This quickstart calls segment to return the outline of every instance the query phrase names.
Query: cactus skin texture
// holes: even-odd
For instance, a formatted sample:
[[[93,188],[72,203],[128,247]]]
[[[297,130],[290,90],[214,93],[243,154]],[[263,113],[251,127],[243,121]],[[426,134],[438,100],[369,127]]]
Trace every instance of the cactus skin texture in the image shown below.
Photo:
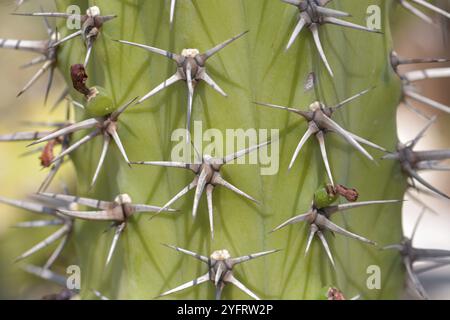
[[[279,223],[309,208],[315,191],[328,180],[318,145],[313,138],[305,145],[292,169],[287,170],[290,159],[307,124],[290,114],[256,106],[252,101],[262,101],[305,110],[317,99],[331,106],[369,87],[377,87],[334,114],[334,120],[350,131],[390,150],[396,150],[396,109],[401,97],[400,83],[388,61],[392,47],[390,24],[391,0],[334,0],[329,7],[351,13],[349,21],[364,25],[369,4],[381,7],[382,35],[330,25],[320,26],[321,41],[334,74],[331,78],[319,57],[310,32],[302,32],[288,52],[284,50],[297,20],[297,8],[275,0],[178,0],[173,25],[169,23],[170,2],[162,0],[131,0],[55,1],[59,12],[64,12],[69,4],[77,4],[84,11],[91,5],[99,6],[103,14],[118,14],[116,19],[104,25],[95,45],[87,71],[89,86],[101,86],[111,93],[115,105],[119,106],[137,96],[141,97],[175,72],[173,62],[163,57],[112,41],[121,39],[153,46],[177,53],[186,48],[205,50],[246,30],[251,31],[208,61],[209,73],[229,96],[223,97],[203,83],[196,86],[192,119],[203,121],[203,129],[254,128],[280,129],[280,157],[278,174],[261,177],[258,165],[234,165],[223,168],[224,177],[260,201],[259,206],[223,188],[217,188],[214,197],[215,238],[211,241],[205,196],[201,200],[196,221],[191,217],[193,191],[174,204],[180,213],[162,214],[150,221],[146,215],[132,218],[118,244],[115,255],[106,269],[104,263],[113,233],[103,234],[107,224],[77,221],[73,237],[82,273],[82,298],[94,298],[90,287],[113,299],[150,299],[205,272],[204,266],[161,245],[165,243],[185,248],[206,256],[219,249],[228,249],[233,256],[282,248],[280,253],[247,262],[234,272],[249,288],[263,299],[313,299],[323,296],[323,287],[337,287],[348,297],[359,295],[364,299],[399,299],[404,285],[404,273],[399,254],[325,232],[338,267],[334,271],[319,241],[315,239],[308,255],[304,256],[308,228],[303,224],[294,225],[282,232],[268,234]],[[88,190],[101,148],[101,139],[97,139],[78,150],[72,157],[78,177],[78,194],[110,201],[119,194],[128,192],[135,202],[162,206],[193,178],[186,170],[136,166],[129,168],[114,145],[111,149],[95,188]],[[170,140],[173,129],[185,127],[187,89],[185,83],[178,83],[140,104],[129,108],[120,121],[120,135],[131,161],[149,160],[168,161],[174,143]],[[327,137],[327,149],[335,182],[357,189],[361,200],[402,199],[407,182],[395,162],[370,162],[334,134]],[[332,218],[334,222],[383,245],[402,240],[401,203],[357,209]],[[86,48],[80,39],[61,45],[58,67],[70,85],[70,65],[83,62]],[[171,299],[214,299],[214,287],[210,282],[167,297]],[[367,268],[372,265],[380,266],[381,289],[367,289]],[[223,292],[223,299],[247,299],[246,294],[228,285]],[[304,83],[311,72],[315,72],[316,84],[314,90],[304,91]],[[68,32],[63,21],[58,21],[58,30],[65,36]],[[73,99],[82,102],[82,95],[71,89]],[[368,147],[376,160],[384,154]],[[77,110],[77,121],[85,118],[83,111]]]

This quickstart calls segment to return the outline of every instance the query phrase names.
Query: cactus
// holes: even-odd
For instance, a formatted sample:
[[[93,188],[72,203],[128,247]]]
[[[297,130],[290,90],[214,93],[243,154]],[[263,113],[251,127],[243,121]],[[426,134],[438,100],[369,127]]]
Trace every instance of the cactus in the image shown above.
[[[396,131],[396,108],[403,98],[419,99],[409,84],[420,79],[448,76],[448,69],[400,75],[398,65],[418,61],[401,60],[392,50],[390,23],[397,5],[420,12],[407,1],[295,0],[129,0],[56,0],[56,12],[26,13],[27,3],[18,2],[17,19],[47,19],[56,27],[48,27],[50,40],[36,43],[46,70],[55,65],[67,81],[69,99],[75,114],[74,120],[48,124],[57,129],[0,136],[0,141],[30,141],[31,145],[51,143],[41,157],[52,174],[41,187],[35,204],[0,198],[0,201],[51,215],[55,224],[63,225],[64,239],[42,269],[28,265],[27,270],[51,280],[61,278],[50,270],[68,240],[75,245],[75,258],[82,271],[81,298],[146,299],[158,298],[211,299],[215,298],[310,299],[331,297],[400,298],[405,284],[405,271],[416,282],[408,255],[412,243],[402,235],[401,204],[409,175],[445,197],[412,170],[404,172],[408,160],[403,148],[411,152],[415,142],[399,144]],[[63,161],[71,159],[77,174],[77,189],[65,194],[49,183]],[[450,158],[449,151],[424,153],[418,169],[445,169],[434,161]],[[82,11],[80,30],[68,30],[68,5],[78,5]],[[229,135],[223,145],[235,147],[231,153],[208,146],[231,129],[238,129],[238,136]],[[380,7],[381,30],[368,27],[368,5]],[[381,273],[381,288],[367,286],[369,266],[377,266]],[[196,159],[172,160],[173,150],[180,147]],[[227,165],[240,159],[248,160],[255,156],[260,163]],[[56,143],[63,145],[57,157],[50,152]],[[428,101],[431,106],[446,112],[446,106]],[[116,232],[103,234],[109,222]],[[186,254],[208,264],[208,270]],[[51,226],[37,221],[26,226]],[[151,219],[136,213],[151,212]],[[259,130],[260,135],[252,136],[251,128]],[[236,148],[241,138],[246,147]],[[20,258],[37,252],[34,248]],[[178,256],[170,248],[185,253]],[[418,292],[425,298],[421,285]]]

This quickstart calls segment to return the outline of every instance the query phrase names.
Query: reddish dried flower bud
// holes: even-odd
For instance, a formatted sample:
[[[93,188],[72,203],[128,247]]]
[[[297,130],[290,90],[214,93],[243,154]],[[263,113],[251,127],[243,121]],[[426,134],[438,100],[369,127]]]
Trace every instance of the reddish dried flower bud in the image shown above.
[[[56,139],[48,142],[44,148],[42,153],[40,157],[39,158],[41,162],[42,167],[47,168],[51,166],[52,162],[54,159],[54,154],[53,149],[58,142]]]
[[[346,300],[343,294],[339,289],[335,288],[329,288],[327,295],[328,300]]]
[[[340,195],[346,198],[348,202],[354,202],[358,200],[359,194],[356,189],[352,188],[348,188],[342,185],[337,185],[335,188],[335,192]]]
[[[84,65],[80,64],[76,64],[71,66],[71,77],[73,85],[74,88],[78,91],[88,97],[91,91],[86,85],[86,83],[88,76],[85,69]]]

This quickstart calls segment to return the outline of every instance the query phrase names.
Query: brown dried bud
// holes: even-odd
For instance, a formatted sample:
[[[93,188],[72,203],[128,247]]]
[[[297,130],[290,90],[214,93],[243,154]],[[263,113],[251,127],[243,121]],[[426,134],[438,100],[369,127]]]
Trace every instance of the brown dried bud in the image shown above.
[[[343,294],[339,289],[335,288],[329,288],[328,293],[327,291],[327,296],[328,300],[346,300]]]
[[[49,141],[45,146],[41,155],[39,158],[41,162],[42,167],[47,168],[51,166],[52,162],[54,159],[54,149],[55,145],[59,143],[56,139]]]
[[[80,64],[76,64],[71,66],[71,77],[73,85],[74,88],[81,93],[86,96],[90,96],[89,95],[91,91],[86,85],[86,83],[88,76],[85,69],[84,65]]]
[[[342,185],[337,185],[335,188],[335,192],[340,195],[344,197],[350,202],[354,202],[358,200],[359,194],[356,189],[350,188],[348,188]]]

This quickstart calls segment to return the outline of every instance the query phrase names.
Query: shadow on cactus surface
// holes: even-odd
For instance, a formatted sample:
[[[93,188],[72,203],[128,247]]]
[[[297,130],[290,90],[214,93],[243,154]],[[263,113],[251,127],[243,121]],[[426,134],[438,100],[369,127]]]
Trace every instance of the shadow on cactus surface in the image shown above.
[[[346,297],[359,296],[364,299],[395,299],[401,297],[406,281],[400,252],[380,248],[402,242],[401,201],[361,207],[358,202],[402,199],[409,184],[399,162],[380,160],[387,152],[395,152],[397,145],[396,110],[402,98],[402,81],[391,66],[392,44],[390,22],[397,1],[374,0],[370,1],[184,0],[121,1],[117,0],[75,1],[57,0],[57,12],[66,12],[68,5],[79,5],[82,13],[96,5],[104,16],[118,16],[100,26],[91,40],[80,37],[59,44],[57,65],[70,88],[70,99],[85,105],[86,97],[72,87],[71,66],[86,61],[87,87],[99,87],[116,109],[137,97],[141,98],[177,72],[181,80],[127,108],[114,125],[124,149],[109,130],[105,135],[117,143],[111,143],[96,182],[92,183],[106,139],[94,138],[69,155],[75,166],[78,186],[75,195],[91,199],[80,201],[73,197],[69,201],[94,208],[95,212],[59,211],[88,221],[75,221],[70,241],[75,245],[76,258],[82,271],[81,297],[87,299],[102,295],[114,299],[151,299],[208,272],[208,267],[161,244],[166,244],[185,249],[202,261],[218,263],[202,281],[209,282],[163,297],[173,299],[213,299],[217,295],[213,279],[219,285],[222,299],[324,299],[327,288],[339,288]],[[207,203],[208,185],[199,202],[196,217],[191,217],[196,188],[169,205],[178,211],[132,215],[145,209],[136,203],[152,205],[153,212],[162,208],[193,179],[215,179],[205,175],[217,171],[200,170],[199,165],[188,167],[196,173],[160,166],[129,165],[123,156],[132,163],[143,161],[171,161],[172,149],[181,141],[172,139],[174,130],[186,127],[190,98],[192,103],[192,140],[208,145],[218,136],[200,136],[211,128],[223,134],[230,129],[241,129],[241,139],[249,129],[279,129],[279,137],[253,153],[268,152],[276,157],[277,172],[271,175],[260,174],[264,164],[226,165],[219,171],[222,178],[258,201],[253,202],[225,187],[215,188],[211,209]],[[331,205],[347,203],[346,199],[335,197],[323,206],[318,205],[317,192],[330,182],[357,190],[359,201],[339,208]],[[314,112],[312,118],[293,117],[291,113],[258,106],[256,101],[308,112],[311,106],[319,107],[321,118]],[[311,208],[309,218],[323,215],[324,219],[291,225],[279,232],[269,233],[279,224]],[[314,133],[320,141],[326,132],[326,143],[321,147],[315,138],[305,142],[295,161],[291,160],[301,138],[312,123],[317,129]],[[368,25],[370,5],[380,8],[381,33],[355,28]],[[248,30],[247,34],[230,43],[203,62],[190,47],[201,53]],[[233,268],[222,261],[255,253],[263,253]],[[75,31],[67,29],[66,19],[50,18],[63,38]],[[381,287],[373,289],[368,283],[374,265],[381,271]],[[93,117],[88,104],[86,109],[74,108],[77,123]],[[274,137],[265,135],[258,140],[246,139],[246,149]],[[101,220],[116,222],[117,229],[104,233],[111,223],[90,220],[89,213]],[[92,131],[73,131],[72,144]],[[336,106],[350,97],[356,98],[328,113],[327,107]],[[148,50],[127,45],[124,41],[153,47]],[[225,156],[227,150],[215,150],[214,159]],[[117,195],[129,194],[128,201],[115,201]],[[114,237],[116,246],[113,256],[107,258]],[[317,20],[309,10],[331,18]],[[214,218],[214,238],[211,237],[210,217]],[[178,54],[175,65],[167,52]],[[337,215],[330,211],[354,207]],[[306,30],[298,32],[300,17]],[[319,237],[310,238],[310,228],[316,232]],[[86,60],[86,45],[93,49]],[[369,145],[363,149],[358,147],[358,142]],[[275,248],[281,252],[264,255]],[[17,10],[26,12],[26,3]],[[188,58],[197,63],[183,64]],[[96,199],[111,203],[95,204]],[[29,17],[16,17],[20,19],[42,19]]]

